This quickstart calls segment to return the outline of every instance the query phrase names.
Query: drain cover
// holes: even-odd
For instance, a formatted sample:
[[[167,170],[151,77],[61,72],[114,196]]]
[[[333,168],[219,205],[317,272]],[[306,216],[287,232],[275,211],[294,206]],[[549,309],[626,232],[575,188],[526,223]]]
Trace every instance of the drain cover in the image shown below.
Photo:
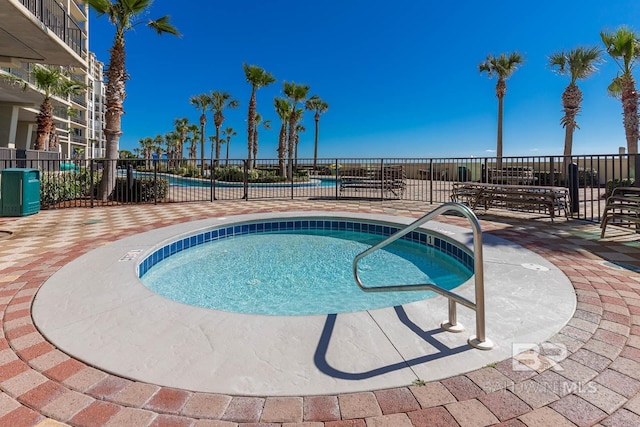
[[[636,272],[640,272],[640,268],[636,266],[618,262],[601,261],[599,264],[612,269],[619,270],[628,270]]]
[[[520,264],[525,268],[536,271],[549,271],[549,268],[537,264],[529,263]]]

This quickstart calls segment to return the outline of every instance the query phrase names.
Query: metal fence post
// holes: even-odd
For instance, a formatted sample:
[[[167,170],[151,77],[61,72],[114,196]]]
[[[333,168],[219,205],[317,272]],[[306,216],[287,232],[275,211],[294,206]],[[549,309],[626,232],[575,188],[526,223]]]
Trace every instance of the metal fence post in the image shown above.
[[[429,178],[429,185],[430,191],[429,202],[433,204],[433,186],[434,182],[433,178],[434,172],[433,163],[433,159],[430,159],[429,162],[428,174]]]
[[[248,190],[249,186],[248,181],[248,162],[247,160],[243,160],[243,167],[244,173],[243,177],[244,181],[243,186],[244,184],[244,194],[243,199],[247,200],[248,202]]]
[[[157,176],[158,166],[158,162],[157,160],[154,164],[154,205],[157,205],[157,197],[158,191]]]
[[[90,207],[93,208],[94,206],[94,194],[95,190],[94,181],[94,163],[93,159],[90,159],[90,164],[89,162],[90,169],[89,173],[90,181],[89,189],[90,195]]]
[[[567,182],[569,190],[570,202],[570,210],[571,214],[579,214],[579,190],[578,169],[578,165],[575,163],[570,163],[568,166],[568,180]]]

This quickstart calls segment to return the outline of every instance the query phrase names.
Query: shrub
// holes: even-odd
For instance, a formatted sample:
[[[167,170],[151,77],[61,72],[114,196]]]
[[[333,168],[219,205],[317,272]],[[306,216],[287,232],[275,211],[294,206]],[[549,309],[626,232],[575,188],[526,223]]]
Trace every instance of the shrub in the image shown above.
[[[87,169],[82,169],[81,171],[53,172],[45,172],[41,174],[40,181],[40,202],[43,207],[54,205],[62,202],[90,196],[91,184],[91,175]],[[97,193],[97,190],[102,176],[102,172],[94,172],[93,176],[94,192],[94,197]]]
[[[169,181],[166,179],[158,179],[156,180],[152,177],[145,177],[143,178],[134,178],[131,188],[127,187],[127,178],[117,178],[116,182],[116,186],[114,190],[114,200],[121,202],[128,202],[139,203],[152,202],[155,200],[161,200],[167,198],[169,189]]]
[[[217,180],[225,181],[230,182],[244,182],[244,172],[240,167],[233,165],[228,166],[215,167],[215,176]]]

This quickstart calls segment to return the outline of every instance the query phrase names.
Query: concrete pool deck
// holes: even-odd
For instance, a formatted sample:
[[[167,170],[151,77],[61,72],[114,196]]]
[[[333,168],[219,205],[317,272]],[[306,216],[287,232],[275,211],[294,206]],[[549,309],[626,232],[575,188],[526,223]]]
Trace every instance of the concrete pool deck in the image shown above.
[[[0,347],[0,425],[26,425],[51,424],[54,420],[72,425],[193,425],[358,426],[487,425],[503,422],[513,425],[640,425],[640,311],[640,275],[632,270],[640,266],[640,252],[637,234],[611,227],[606,239],[599,240],[599,226],[572,220],[549,220],[502,212],[498,215],[480,215],[485,235],[513,240],[562,270],[572,283],[578,304],[567,325],[547,341],[563,345],[567,352],[562,360],[545,345],[539,347],[543,354],[525,358],[527,365],[509,359],[496,363],[489,362],[474,371],[420,384],[380,384],[362,391],[312,395],[270,394],[250,396],[239,393],[214,393],[129,380],[80,361],[51,344],[34,325],[31,309],[35,294],[54,273],[100,247],[117,246],[118,242],[144,232],[189,221],[222,216],[280,211],[345,211],[416,218],[431,209],[429,205],[402,202],[244,201],[195,204],[45,211],[27,218],[0,218],[0,230],[13,232],[0,240],[0,306],[2,310],[2,334]],[[464,226],[464,219],[446,216],[442,222]],[[461,318],[468,328],[459,338],[465,341],[474,324]],[[559,369],[550,369],[545,360],[559,360]],[[109,353],[110,344],[105,342],[104,351]],[[90,270],[96,278],[101,271]]]
[[[491,351],[483,351],[467,346],[467,338],[475,333],[475,313],[460,306],[457,320],[468,329],[460,333],[445,333],[439,324],[447,319],[447,299],[437,297],[397,307],[334,315],[296,316],[265,316],[226,312],[190,306],[168,300],[147,289],[135,275],[135,264],[166,241],[212,227],[247,221],[292,218],[304,215],[328,219],[334,217],[409,224],[414,219],[381,215],[313,211],[229,216],[174,225],[132,236],[94,250],[66,265],[53,275],[38,292],[31,311],[37,328],[55,346],[83,362],[129,379],[196,391],[257,396],[284,396],[346,393],[407,385],[418,380],[436,380],[463,373],[510,358],[513,345],[544,342],[564,327],[575,311],[575,294],[569,280],[558,268],[538,255],[504,239],[488,235],[484,239],[484,267],[487,335],[496,345]],[[473,247],[471,229],[432,221],[424,227]],[[469,300],[474,301],[474,279],[454,290]],[[139,260],[126,256],[139,253]]]

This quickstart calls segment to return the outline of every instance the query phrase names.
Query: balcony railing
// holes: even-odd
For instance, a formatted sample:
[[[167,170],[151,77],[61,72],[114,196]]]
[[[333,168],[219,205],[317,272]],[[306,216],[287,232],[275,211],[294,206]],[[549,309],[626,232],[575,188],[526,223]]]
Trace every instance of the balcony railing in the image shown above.
[[[70,116],[71,121],[78,124],[85,125],[85,126],[87,125],[87,121],[80,117],[76,116]]]
[[[72,97],[72,101],[77,104],[82,106],[85,107],[87,106],[86,100],[84,96],[85,95],[78,95]]]
[[[82,144],[86,144],[87,141],[85,137],[83,136],[78,135],[70,134],[70,140],[73,142]]]
[[[23,5],[39,20],[75,52],[81,57],[85,51],[85,47],[83,41],[86,37],[78,24],[74,21],[57,1],[53,0],[20,0]]]

